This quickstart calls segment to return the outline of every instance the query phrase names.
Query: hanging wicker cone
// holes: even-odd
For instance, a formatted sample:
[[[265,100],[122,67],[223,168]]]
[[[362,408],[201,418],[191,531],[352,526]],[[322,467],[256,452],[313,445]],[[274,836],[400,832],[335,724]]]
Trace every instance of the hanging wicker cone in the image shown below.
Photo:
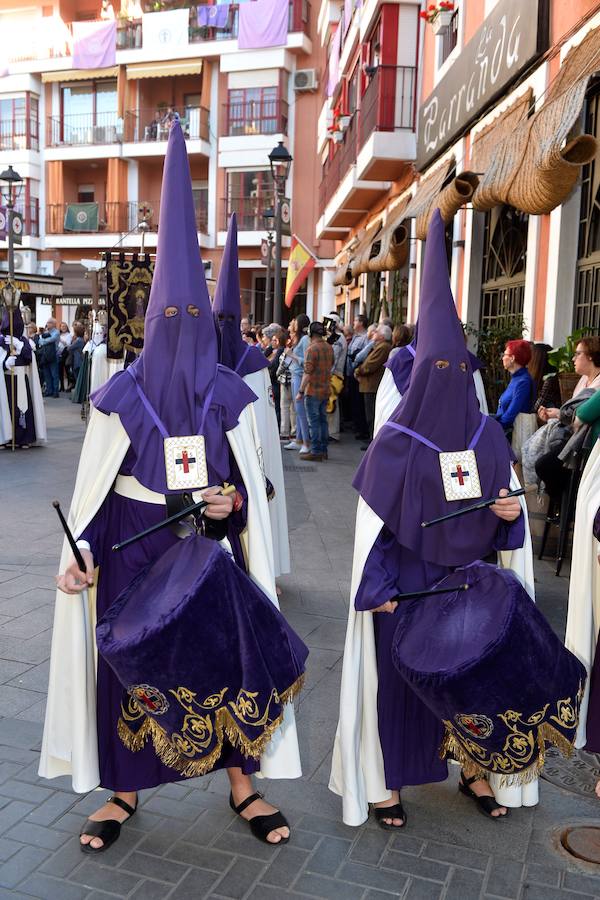
[[[390,215],[383,232],[373,244],[373,251],[377,250],[376,254],[371,256],[369,263],[369,271],[394,271],[403,267],[408,259],[409,249],[409,228],[406,219],[406,211],[412,198],[408,197],[398,203]]]
[[[372,256],[376,256],[379,251],[380,238],[376,240],[382,229],[382,224],[380,220],[376,227],[371,228],[366,234],[357,248],[354,256],[350,263],[351,274],[354,278],[363,273],[370,271],[369,266],[369,262]]]
[[[416,235],[418,239],[425,240],[432,215],[436,207],[440,209],[441,217],[445,224],[449,224],[453,219],[457,211],[465,204],[470,201],[479,182],[478,176],[474,172],[465,171],[453,179],[432,201],[430,206],[423,215],[417,218],[416,227]]]
[[[351,284],[353,277],[350,268],[350,262],[348,258],[336,268],[333,281],[334,286],[347,286]]]

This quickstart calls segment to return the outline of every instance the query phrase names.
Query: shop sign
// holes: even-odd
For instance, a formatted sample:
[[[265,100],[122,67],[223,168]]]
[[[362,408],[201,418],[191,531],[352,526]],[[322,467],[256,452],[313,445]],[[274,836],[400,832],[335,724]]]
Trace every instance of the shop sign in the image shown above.
[[[417,168],[421,171],[437,156],[463,133],[468,125],[484,111],[548,46],[548,0],[530,0],[525,4],[520,0],[502,0],[491,12],[419,110],[418,123]]]
[[[63,296],[54,298],[54,301],[62,306],[93,306],[93,300],[91,296],[71,295],[65,295]],[[100,297],[97,304],[101,307],[106,307],[106,301],[104,297]]]

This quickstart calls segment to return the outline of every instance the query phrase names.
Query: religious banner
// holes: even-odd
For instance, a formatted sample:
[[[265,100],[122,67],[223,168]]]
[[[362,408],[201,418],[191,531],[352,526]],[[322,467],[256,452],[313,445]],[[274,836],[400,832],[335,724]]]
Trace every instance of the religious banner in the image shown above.
[[[214,6],[197,6],[197,21],[198,27],[210,27],[221,30],[228,29],[230,16],[230,4],[222,4]]]
[[[74,22],[72,26],[73,30],[73,69],[93,69],[114,67],[116,63],[116,20],[111,21],[94,21]]]
[[[189,41],[189,8],[158,12],[144,13],[142,17],[142,39],[144,51],[158,51],[161,58],[165,58],[164,53],[188,45]]]
[[[67,205],[64,222],[64,230],[72,232],[97,232],[99,229],[99,209],[97,203],[75,203]]]
[[[123,359],[124,353],[128,351],[137,354],[143,349],[144,337],[144,320],[149,299],[155,262],[147,255],[139,256],[135,254],[127,260],[123,254],[114,259],[107,253],[106,260],[106,267],[108,322],[107,355],[109,359]]]
[[[0,240],[7,240],[8,230],[8,211],[6,206],[0,206]]]
[[[288,308],[291,307],[293,300],[298,291],[316,264],[316,259],[299,239],[293,234],[286,280],[285,304]]]
[[[238,49],[243,50],[260,49],[287,45],[287,40],[289,13],[289,4],[280,0],[253,0],[255,1],[239,5]]]

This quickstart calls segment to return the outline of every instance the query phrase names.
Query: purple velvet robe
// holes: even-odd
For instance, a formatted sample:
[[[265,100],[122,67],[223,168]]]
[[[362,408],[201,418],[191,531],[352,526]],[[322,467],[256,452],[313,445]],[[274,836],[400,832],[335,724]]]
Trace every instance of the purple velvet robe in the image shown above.
[[[32,396],[29,377],[25,375],[28,404],[28,408],[23,415],[17,408],[16,415],[13,407],[11,377],[10,371],[4,363],[4,375],[10,413],[15,422],[15,442],[17,446],[30,445],[35,443],[37,439],[35,425]],[[21,337],[23,348],[16,358],[15,367],[29,366],[32,361],[32,350],[27,336]],[[4,342],[0,335],[0,345],[8,351],[8,337]],[[15,383],[15,400],[16,398],[16,381]]]
[[[386,785],[389,790],[400,790],[405,786],[444,781],[447,776],[447,763],[439,758],[439,750],[444,734],[444,726],[410,688],[394,667],[391,653],[392,641],[404,607],[401,602],[394,613],[374,613],[374,623],[378,676],[378,727],[384,762]],[[427,589],[451,572],[453,568],[422,560],[412,551],[399,544],[384,525],[370,552],[355,600],[356,611],[372,610],[399,594]],[[523,514],[511,526],[499,519],[494,543],[489,552],[523,547],[525,532]],[[461,527],[469,527],[466,520]]]

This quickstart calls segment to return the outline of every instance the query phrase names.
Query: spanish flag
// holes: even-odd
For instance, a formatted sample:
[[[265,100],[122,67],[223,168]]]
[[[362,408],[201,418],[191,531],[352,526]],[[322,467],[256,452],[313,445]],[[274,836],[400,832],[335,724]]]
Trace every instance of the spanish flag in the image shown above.
[[[291,307],[294,297],[304,282],[308,275],[316,265],[316,259],[294,233],[292,237],[286,283],[285,300],[285,304],[288,308]]]

